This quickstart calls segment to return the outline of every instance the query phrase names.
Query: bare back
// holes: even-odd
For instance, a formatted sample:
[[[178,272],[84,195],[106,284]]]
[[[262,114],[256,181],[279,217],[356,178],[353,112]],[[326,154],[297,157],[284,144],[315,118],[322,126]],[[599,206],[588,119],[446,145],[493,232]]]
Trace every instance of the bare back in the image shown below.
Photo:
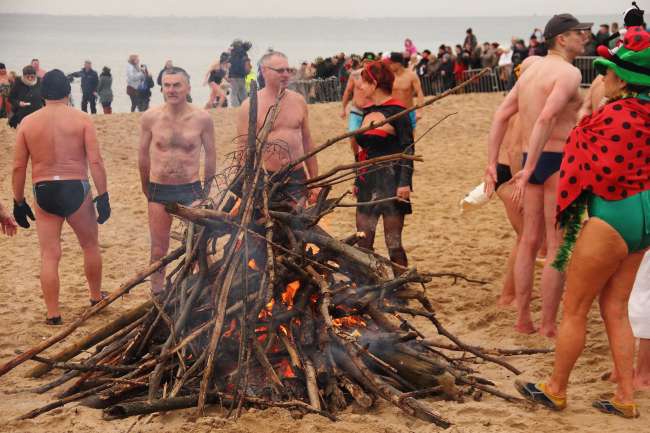
[[[523,140],[528,144],[534,126],[546,105],[549,95],[556,85],[575,81],[576,74],[580,74],[579,70],[558,56],[550,56],[550,55],[530,65],[526,73],[522,75],[518,83],[518,102]],[[578,111],[582,102],[577,85],[568,96],[568,102],[557,116],[549,137],[544,146],[543,151],[562,152],[569,133],[576,123]]]
[[[200,156],[202,145],[202,134],[208,113],[188,104],[189,110],[179,118],[172,117],[169,113],[164,110],[165,106],[155,107],[146,112],[143,116],[142,123],[146,124],[151,134],[151,140],[149,149],[151,161],[150,168],[150,182],[173,185],[191,183],[199,180]]]
[[[264,160],[265,168],[270,171],[275,171],[279,170],[295,159],[302,157],[305,153],[304,146],[304,132],[306,128],[307,116],[307,107],[303,97],[299,94],[287,89],[280,103],[280,110],[266,141],[273,144],[265,149]],[[268,111],[275,102],[276,96],[265,88],[258,93],[258,114],[257,125],[258,131],[262,128]],[[248,110],[248,100],[241,109]]]
[[[32,183],[49,180],[72,180],[88,178],[88,157],[87,146],[97,146],[94,136],[94,132],[90,116],[64,104],[50,104],[26,117],[21,123],[20,132],[23,136],[26,148],[32,161]],[[89,143],[87,139],[91,134],[93,143]]]
[[[416,91],[414,80],[418,80],[417,75],[412,70],[403,69],[401,73],[396,73],[393,85],[392,97],[400,101],[408,108],[414,106],[413,98],[414,98]]]

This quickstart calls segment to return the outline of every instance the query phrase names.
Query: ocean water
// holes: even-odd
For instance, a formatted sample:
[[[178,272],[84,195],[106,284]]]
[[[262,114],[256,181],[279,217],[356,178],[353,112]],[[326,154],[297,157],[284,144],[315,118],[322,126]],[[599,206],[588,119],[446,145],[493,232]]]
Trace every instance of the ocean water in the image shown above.
[[[159,18],[100,16],[60,16],[0,14],[0,61],[6,64],[8,69],[18,72],[34,58],[39,58],[44,69],[60,68],[67,73],[79,70],[85,59],[91,60],[95,70],[100,71],[103,66],[110,66],[113,76],[114,112],[129,111],[130,103],[127,95],[125,74],[128,54],[138,53],[142,63],[148,66],[155,79],[165,60],[172,59],[175,65],[184,67],[192,77],[192,97],[197,104],[203,105],[209,96],[209,90],[202,82],[209,64],[237,38],[251,41],[253,46],[248,55],[255,61],[270,47],[286,53],[291,64],[297,65],[304,60],[312,60],[318,56],[326,57],[339,52],[354,53],[402,50],[404,37],[411,38],[419,50],[428,49],[434,52],[441,43],[450,44],[463,43],[466,27],[472,27],[479,41],[508,43],[512,35],[527,39],[534,28],[543,28],[549,16],[489,17],[348,19],[332,18],[289,18],[167,17]],[[582,21],[592,21],[596,24],[621,21],[618,14],[603,16],[579,16]],[[73,86],[73,98],[78,106],[81,99],[78,79]],[[152,105],[159,104],[163,101],[157,87],[153,89]]]

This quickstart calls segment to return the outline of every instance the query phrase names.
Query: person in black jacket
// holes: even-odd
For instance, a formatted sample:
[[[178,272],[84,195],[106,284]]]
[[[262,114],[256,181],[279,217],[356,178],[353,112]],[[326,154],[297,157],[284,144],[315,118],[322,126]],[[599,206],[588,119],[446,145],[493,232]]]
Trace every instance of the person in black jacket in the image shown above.
[[[90,109],[92,114],[96,114],[97,110],[96,111],[97,90],[99,82],[99,78],[97,72],[93,70],[91,61],[87,60],[84,63],[84,67],[79,72],[71,73],[68,77],[81,78],[81,89],[82,93],[81,110],[87,113],[88,105],[90,102]]]
[[[41,95],[41,81],[36,75],[35,69],[30,65],[23,67],[23,73],[22,77],[17,78],[11,90],[9,97],[10,104],[13,108],[13,114],[9,121],[9,126],[16,128],[23,118],[36,111],[44,106],[44,101]]]

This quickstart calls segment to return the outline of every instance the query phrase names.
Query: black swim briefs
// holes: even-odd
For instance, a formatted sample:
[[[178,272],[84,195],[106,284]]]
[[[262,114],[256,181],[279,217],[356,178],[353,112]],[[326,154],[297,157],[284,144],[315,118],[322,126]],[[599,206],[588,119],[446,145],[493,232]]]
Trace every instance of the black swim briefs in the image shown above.
[[[535,168],[529,180],[529,184],[543,185],[550,176],[559,171],[563,157],[563,152],[542,152]],[[525,166],[527,159],[527,153],[523,153],[523,162],[522,166]]]
[[[495,191],[499,189],[500,186],[512,179],[512,175],[511,173],[510,166],[508,165],[498,163],[496,168],[497,174],[497,180],[495,186]]]
[[[148,201],[162,204],[173,203],[178,203],[187,206],[198,200],[204,199],[204,193],[200,181],[197,181],[192,183],[174,185],[166,184],[162,184],[150,182],[148,186]]]
[[[54,180],[37,182],[33,187],[35,198],[38,205],[45,212],[66,218],[76,212],[81,206],[90,188],[89,180]]]

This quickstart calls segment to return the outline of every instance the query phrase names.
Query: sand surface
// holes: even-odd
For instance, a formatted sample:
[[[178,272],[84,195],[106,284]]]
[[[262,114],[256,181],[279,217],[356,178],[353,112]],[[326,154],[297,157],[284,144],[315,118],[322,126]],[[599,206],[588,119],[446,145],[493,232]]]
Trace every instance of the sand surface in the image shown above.
[[[467,342],[486,347],[516,348],[551,347],[553,342],[539,336],[520,336],[513,331],[514,311],[499,309],[495,303],[502,281],[504,265],[514,237],[497,198],[475,213],[460,216],[458,201],[481,180],[485,163],[485,144],[491,116],[502,95],[463,95],[450,97],[426,109],[416,135],[421,134],[445,114],[459,112],[426,135],[416,146],[416,153],[423,155],[426,161],[415,165],[414,215],[408,217],[403,239],[412,264],[422,270],[459,272],[490,283],[483,286],[439,278],[428,285],[428,295],[447,327]],[[489,395],[479,402],[428,402],[453,422],[452,432],[543,432],[572,431],[600,433],[648,432],[647,419],[627,420],[600,414],[590,407],[591,400],[612,392],[612,385],[599,379],[611,366],[605,330],[595,305],[590,317],[587,346],[572,375],[568,408],[562,413],[519,407]],[[108,174],[113,215],[100,229],[100,242],[104,259],[104,289],[111,291],[148,264],[149,240],[145,200],[140,191],[137,164],[139,114],[119,114],[94,118]],[[362,433],[433,432],[441,429],[407,416],[382,401],[368,413],[351,406],[336,424],[313,414],[295,421],[286,410],[249,411],[237,422],[221,419],[217,408],[199,420],[191,410],[154,416],[148,423],[139,420],[131,432],[347,432]],[[39,285],[39,257],[36,233],[32,227],[11,239],[0,236],[0,364],[58,331],[44,324],[45,311]],[[55,391],[42,395],[30,393],[29,389],[54,379],[54,373],[38,380],[23,377],[33,363],[29,361],[0,379],[0,431],[25,432],[128,432],[136,419],[104,422],[99,411],[72,404],[28,421],[12,421],[17,416],[52,401]],[[88,295],[82,269],[82,254],[72,231],[65,226],[62,236],[63,257],[60,265],[62,314],[68,324],[88,306]],[[344,131],[337,104],[310,106],[312,133],[317,144]],[[15,132],[2,123],[0,132],[0,197],[7,206],[11,198],[11,161]],[[147,298],[148,286],[142,285],[95,317],[91,318],[75,335],[87,333]],[[525,372],[524,377],[539,381],[551,371],[553,354],[512,357],[511,362]],[[235,131],[233,111],[214,112],[220,156],[230,150]],[[328,230],[339,237],[354,233],[354,210],[343,209],[326,220]],[[514,393],[512,373],[494,365],[477,365],[482,374],[493,379],[506,392]],[[321,170],[351,159],[348,144],[342,142],[320,155]],[[641,411],[648,414],[650,399],[649,393],[637,393]],[[540,298],[536,287],[533,302],[535,317],[539,317]],[[435,336],[434,328],[421,321],[415,321],[428,335]],[[376,246],[385,253],[381,234]],[[342,184],[338,192],[350,187]]]

